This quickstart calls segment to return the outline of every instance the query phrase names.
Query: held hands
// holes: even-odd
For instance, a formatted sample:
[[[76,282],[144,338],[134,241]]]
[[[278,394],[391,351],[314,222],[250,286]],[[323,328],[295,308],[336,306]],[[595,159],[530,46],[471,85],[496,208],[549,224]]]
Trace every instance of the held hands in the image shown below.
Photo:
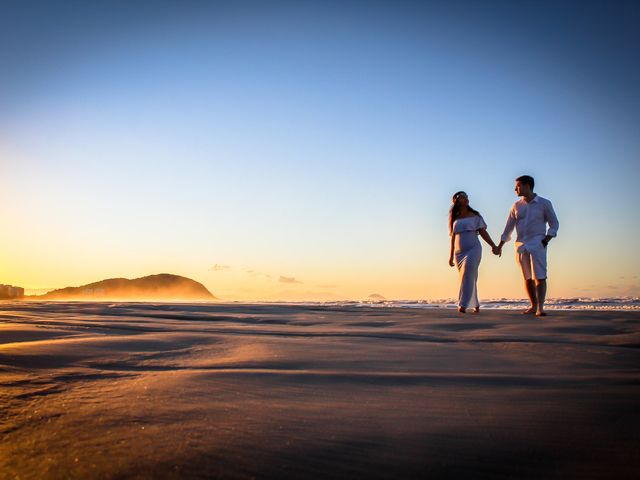
[[[498,256],[501,257],[502,251],[502,247],[500,246],[495,246],[495,244],[492,248],[492,252],[493,254]]]

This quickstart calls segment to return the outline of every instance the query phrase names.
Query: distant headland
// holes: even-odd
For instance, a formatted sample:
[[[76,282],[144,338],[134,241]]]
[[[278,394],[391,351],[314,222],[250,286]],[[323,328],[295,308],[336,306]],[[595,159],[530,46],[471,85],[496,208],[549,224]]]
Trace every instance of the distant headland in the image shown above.
[[[118,278],[108,279],[76,287],[68,287],[51,291],[45,294],[24,297],[33,300],[118,300],[163,301],[208,301],[217,299],[204,285],[191,279],[173,274],[162,273],[134,279]]]

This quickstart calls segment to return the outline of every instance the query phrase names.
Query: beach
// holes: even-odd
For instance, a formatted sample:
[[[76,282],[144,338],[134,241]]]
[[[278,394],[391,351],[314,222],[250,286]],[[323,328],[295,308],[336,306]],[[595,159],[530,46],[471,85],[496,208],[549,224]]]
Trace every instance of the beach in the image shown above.
[[[577,478],[637,478],[640,467],[640,311],[552,311],[548,317],[524,316],[513,310],[484,310],[479,314],[460,315],[454,309],[340,305],[152,304],[148,303],[0,302],[0,478],[40,479],[187,478]]]

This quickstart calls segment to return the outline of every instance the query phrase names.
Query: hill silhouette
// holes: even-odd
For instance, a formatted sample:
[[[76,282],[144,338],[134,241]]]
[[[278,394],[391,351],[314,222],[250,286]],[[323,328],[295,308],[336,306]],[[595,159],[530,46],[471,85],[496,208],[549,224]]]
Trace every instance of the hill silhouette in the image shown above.
[[[77,287],[68,287],[51,291],[43,295],[30,297],[36,299],[59,300],[137,300],[174,301],[215,300],[216,298],[200,283],[188,278],[176,275],[163,273],[134,279],[118,278],[108,279]]]
[[[385,301],[386,299],[385,297],[379,294],[375,293],[370,295],[366,298],[370,301]]]

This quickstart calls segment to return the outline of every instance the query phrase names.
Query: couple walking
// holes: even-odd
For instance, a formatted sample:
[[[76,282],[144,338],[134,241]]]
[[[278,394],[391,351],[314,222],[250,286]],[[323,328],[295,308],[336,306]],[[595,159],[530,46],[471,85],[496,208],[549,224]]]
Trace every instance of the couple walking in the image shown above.
[[[530,176],[525,175],[516,178],[515,191],[521,199],[514,203],[510,211],[500,243],[496,245],[486,230],[487,226],[480,214],[470,206],[467,193],[460,191],[453,196],[449,219],[449,227],[451,238],[451,245],[449,263],[452,267],[456,265],[460,274],[460,286],[458,304],[458,309],[462,314],[471,307],[475,313],[479,311],[477,288],[478,270],[482,254],[482,249],[478,236],[482,237],[492,248],[492,252],[501,257],[503,245],[510,240],[514,227],[516,231],[516,257],[525,281],[525,287],[532,306],[522,313],[545,316],[544,307],[546,292],[547,266],[547,247],[551,239],[557,235],[559,223],[550,201],[541,197],[534,193],[534,179]]]

